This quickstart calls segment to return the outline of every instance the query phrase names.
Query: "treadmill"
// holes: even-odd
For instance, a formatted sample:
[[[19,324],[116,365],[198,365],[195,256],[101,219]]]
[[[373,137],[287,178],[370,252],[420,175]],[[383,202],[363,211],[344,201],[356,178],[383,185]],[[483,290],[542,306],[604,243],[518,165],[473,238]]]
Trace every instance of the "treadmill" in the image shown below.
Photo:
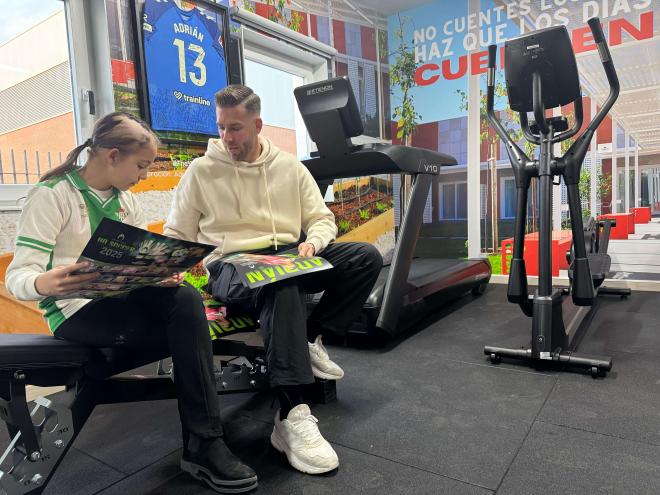
[[[370,339],[381,339],[395,336],[436,311],[444,304],[471,292],[477,296],[484,292],[491,275],[491,266],[486,259],[447,259],[414,257],[423,218],[423,213],[431,186],[442,167],[456,165],[456,160],[451,156],[430,150],[399,145],[379,144],[352,145],[351,138],[363,134],[363,125],[356,101],[349,82],[346,78],[338,77],[298,87],[294,91],[298,106],[308,131],[318,150],[303,162],[318,183],[323,195],[335,179],[384,174],[410,174],[413,181],[411,194],[400,224],[391,264],[384,266],[359,318],[348,331],[348,336],[361,336]],[[312,307],[321,297],[317,295],[309,302]]]

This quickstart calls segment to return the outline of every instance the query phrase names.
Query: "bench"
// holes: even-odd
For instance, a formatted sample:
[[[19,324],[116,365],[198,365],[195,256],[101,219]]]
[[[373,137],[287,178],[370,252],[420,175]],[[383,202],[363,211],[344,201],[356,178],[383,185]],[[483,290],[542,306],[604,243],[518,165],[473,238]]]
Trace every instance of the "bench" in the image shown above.
[[[163,361],[169,356],[158,350],[138,352],[115,348],[95,348],[57,339],[49,335],[23,334],[0,334],[0,418],[6,423],[11,441],[0,461],[0,492],[8,495],[41,493],[97,405],[169,399],[176,398],[176,392],[170,372],[164,370]],[[248,316],[228,317],[215,335],[211,327],[214,354],[220,357],[220,366],[216,368],[216,386],[218,394],[256,391],[268,389],[268,379],[263,346],[254,331],[256,326],[247,326]],[[306,400],[311,403],[326,403],[336,399],[335,381],[318,380],[306,389]],[[42,387],[64,386],[64,390],[48,397],[38,397],[30,411],[26,395],[26,385],[34,385]],[[153,374],[136,373],[130,371],[157,362]],[[249,339],[239,339],[238,332]]]

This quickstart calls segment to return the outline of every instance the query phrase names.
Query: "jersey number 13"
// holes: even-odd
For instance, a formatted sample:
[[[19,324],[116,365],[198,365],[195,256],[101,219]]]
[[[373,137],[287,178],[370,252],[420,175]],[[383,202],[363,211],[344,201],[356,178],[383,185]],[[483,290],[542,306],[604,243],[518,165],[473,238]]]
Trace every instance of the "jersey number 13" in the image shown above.
[[[179,70],[179,76],[180,82],[185,83],[187,82],[187,77],[189,76],[192,83],[198,86],[204,86],[206,82],[206,67],[203,62],[206,54],[203,47],[192,43],[188,43],[187,48],[190,51],[196,54],[196,58],[192,65],[200,72],[198,73],[192,71],[188,72],[186,67],[186,48],[184,40],[178,38],[174,38],[173,43],[178,49]]]

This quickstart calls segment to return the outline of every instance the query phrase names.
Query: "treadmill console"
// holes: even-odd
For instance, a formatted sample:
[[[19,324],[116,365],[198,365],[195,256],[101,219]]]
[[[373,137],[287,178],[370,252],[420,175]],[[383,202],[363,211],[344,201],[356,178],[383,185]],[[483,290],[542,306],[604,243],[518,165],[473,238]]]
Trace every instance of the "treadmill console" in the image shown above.
[[[350,138],[361,135],[364,129],[358,106],[348,79],[344,77],[338,77],[298,87],[293,90],[301,114],[311,138],[316,143],[319,154],[322,158],[345,155],[351,151],[352,144]]]

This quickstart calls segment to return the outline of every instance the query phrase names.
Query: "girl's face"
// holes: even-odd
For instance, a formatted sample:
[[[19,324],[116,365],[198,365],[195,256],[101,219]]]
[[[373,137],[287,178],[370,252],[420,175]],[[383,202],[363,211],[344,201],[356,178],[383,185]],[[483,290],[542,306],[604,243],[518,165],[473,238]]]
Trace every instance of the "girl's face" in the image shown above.
[[[157,151],[155,143],[151,139],[150,142],[140,147],[134,153],[121,153],[118,149],[113,149],[107,154],[110,160],[109,177],[111,184],[116,188],[123,191],[128,189],[147,177],[148,167],[153,164]]]

